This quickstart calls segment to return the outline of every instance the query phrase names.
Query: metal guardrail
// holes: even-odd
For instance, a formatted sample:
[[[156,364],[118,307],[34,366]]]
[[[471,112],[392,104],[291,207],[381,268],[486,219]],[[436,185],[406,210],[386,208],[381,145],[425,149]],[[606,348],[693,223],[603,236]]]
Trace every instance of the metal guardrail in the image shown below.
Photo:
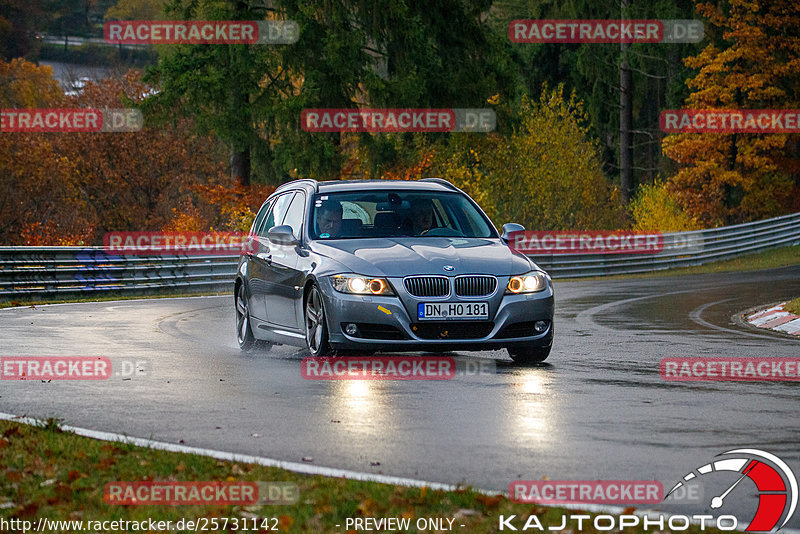
[[[755,222],[704,230],[663,234],[664,248],[655,254],[551,254],[530,256],[538,265],[549,272],[553,278],[572,278],[653,272],[672,268],[693,266],[732,258],[773,248],[800,244],[800,213],[788,215]]]
[[[34,295],[47,297],[69,294],[112,292],[147,293],[156,290],[172,289],[183,292],[200,291],[215,292],[233,290],[233,280],[239,257],[218,255],[200,256],[191,255],[125,256],[107,254],[102,247],[0,247],[0,299]]]
[[[122,256],[107,254],[102,247],[0,247],[0,298],[6,299],[26,296],[49,297],[67,295],[111,292],[145,293],[167,289],[214,292],[233,291],[232,283],[238,260],[236,256],[207,255]],[[707,230],[663,234],[664,248],[656,254],[563,254],[531,255],[532,259],[555,278],[568,278],[650,272],[672,268],[690,266],[727,259],[776,247],[800,244],[800,212],[772,219]]]

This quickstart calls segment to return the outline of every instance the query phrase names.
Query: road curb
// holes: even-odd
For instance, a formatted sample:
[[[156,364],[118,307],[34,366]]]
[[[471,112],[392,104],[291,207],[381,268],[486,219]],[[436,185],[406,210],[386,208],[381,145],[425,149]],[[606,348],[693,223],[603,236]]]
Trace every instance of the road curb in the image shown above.
[[[770,330],[800,338],[800,316],[784,310],[784,307],[787,302],[782,302],[777,304],[759,308],[753,313],[746,312],[743,316],[744,321],[750,326],[756,328]]]

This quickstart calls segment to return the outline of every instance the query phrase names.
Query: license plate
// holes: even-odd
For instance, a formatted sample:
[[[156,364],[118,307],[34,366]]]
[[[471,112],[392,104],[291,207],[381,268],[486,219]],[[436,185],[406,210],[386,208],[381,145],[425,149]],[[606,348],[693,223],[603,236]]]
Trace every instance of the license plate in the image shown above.
[[[488,303],[484,302],[466,303],[418,303],[418,319],[423,320],[478,319],[488,319],[489,311]]]

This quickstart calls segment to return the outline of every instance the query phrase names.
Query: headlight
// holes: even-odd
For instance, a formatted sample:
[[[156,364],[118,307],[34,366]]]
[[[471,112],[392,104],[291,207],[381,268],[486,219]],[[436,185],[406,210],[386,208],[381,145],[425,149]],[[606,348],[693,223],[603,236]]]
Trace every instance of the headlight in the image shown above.
[[[394,292],[386,279],[382,278],[373,278],[352,274],[341,274],[330,277],[334,289],[340,292],[345,293],[367,295],[394,295]]]
[[[506,288],[505,294],[511,294],[532,293],[541,291],[547,288],[547,276],[544,272],[538,271],[534,271],[521,275],[511,277]]]

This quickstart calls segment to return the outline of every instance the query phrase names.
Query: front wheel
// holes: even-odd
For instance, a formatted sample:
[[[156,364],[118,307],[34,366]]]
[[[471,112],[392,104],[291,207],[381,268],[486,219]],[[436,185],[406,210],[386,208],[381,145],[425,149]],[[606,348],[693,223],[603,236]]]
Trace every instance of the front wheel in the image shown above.
[[[306,340],[308,349],[312,356],[316,357],[329,355],[331,352],[328,342],[328,331],[321,292],[315,283],[311,288],[306,296],[304,309]]]
[[[238,344],[241,350],[246,351],[251,349],[255,343],[255,338],[250,323],[248,300],[244,284],[242,283],[237,288],[235,296],[237,339]]]
[[[510,358],[516,363],[522,365],[528,365],[542,362],[547,359],[551,350],[550,345],[545,347],[532,347],[520,349],[507,348]]]

